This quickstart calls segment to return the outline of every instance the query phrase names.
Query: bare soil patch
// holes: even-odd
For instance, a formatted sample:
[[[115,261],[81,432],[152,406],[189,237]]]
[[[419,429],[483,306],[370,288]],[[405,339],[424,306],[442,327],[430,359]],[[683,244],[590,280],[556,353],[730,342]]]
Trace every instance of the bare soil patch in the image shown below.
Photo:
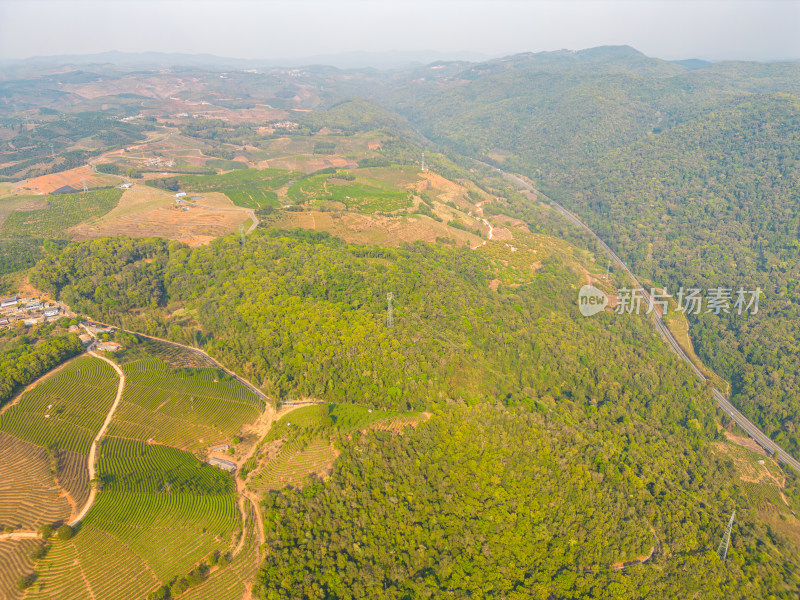
[[[326,168],[355,168],[359,165],[353,160],[339,156],[332,155],[323,157],[313,156],[307,156],[285,157],[271,159],[260,161],[257,165],[258,168],[268,168],[294,170],[310,173]]]
[[[757,454],[767,456],[767,455],[764,449],[750,437],[742,437],[734,435],[726,430],[724,433],[726,437],[729,441],[741,446]]]
[[[349,213],[338,214],[310,211],[302,213],[287,213],[281,225],[327,231],[349,242],[375,244],[387,246],[399,246],[408,242],[421,241],[436,242],[437,238],[449,238],[459,245],[468,243],[472,246],[481,243],[481,238],[468,232],[450,227],[445,224],[423,216],[395,217]]]
[[[68,185],[78,190],[82,190],[82,178],[86,181],[88,187],[98,187],[115,184],[118,180],[102,174],[93,173],[88,164],[80,167],[63,172],[45,175],[17,183],[13,192],[18,195],[31,194],[49,194],[55,190]]]
[[[509,229],[502,227],[498,228],[494,228],[492,234],[492,239],[500,241],[504,241],[513,240],[513,235]]]
[[[77,241],[106,236],[125,235],[132,237],[162,237],[179,241],[195,246],[210,242],[214,239],[237,230],[238,226],[250,219],[244,211],[217,211],[209,208],[189,207],[185,210],[175,206],[175,199],[165,193],[142,186],[136,186],[124,193],[117,207],[97,222],[79,225],[69,231]],[[232,207],[233,205],[225,194],[206,194],[201,202],[208,206]]]

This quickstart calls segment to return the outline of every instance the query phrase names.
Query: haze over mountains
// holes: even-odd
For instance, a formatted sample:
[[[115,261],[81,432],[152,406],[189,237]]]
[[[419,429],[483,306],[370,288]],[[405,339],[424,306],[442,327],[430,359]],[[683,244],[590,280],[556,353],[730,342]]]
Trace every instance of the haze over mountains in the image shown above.
[[[159,68],[181,66],[224,70],[229,69],[249,69],[283,67],[299,67],[313,65],[325,65],[345,69],[377,68],[382,70],[424,65],[439,61],[467,61],[474,62],[486,60],[490,56],[475,52],[445,52],[430,50],[426,51],[395,51],[377,52],[357,51],[298,57],[254,59],[247,59],[215,56],[210,54],[194,54],[151,52],[136,53],[113,51],[91,54],[38,56],[21,59],[0,61],[0,64],[38,66],[111,64],[122,67],[135,68]]]

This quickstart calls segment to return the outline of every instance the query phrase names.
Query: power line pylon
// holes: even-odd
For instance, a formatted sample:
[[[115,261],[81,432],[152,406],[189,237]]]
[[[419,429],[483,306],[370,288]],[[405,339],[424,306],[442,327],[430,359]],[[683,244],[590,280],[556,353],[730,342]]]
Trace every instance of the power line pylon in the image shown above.
[[[387,314],[386,323],[388,327],[393,327],[394,322],[393,319],[393,293],[387,293]]]
[[[82,189],[83,187],[83,192],[88,192],[88,187],[85,178],[82,177],[81,179]]]
[[[732,526],[734,522],[735,514],[735,509],[731,516],[720,544],[717,552],[724,564],[726,560],[729,545]]]
[[[421,155],[420,171],[425,172],[427,171],[427,167],[425,161],[425,159],[424,150]]]

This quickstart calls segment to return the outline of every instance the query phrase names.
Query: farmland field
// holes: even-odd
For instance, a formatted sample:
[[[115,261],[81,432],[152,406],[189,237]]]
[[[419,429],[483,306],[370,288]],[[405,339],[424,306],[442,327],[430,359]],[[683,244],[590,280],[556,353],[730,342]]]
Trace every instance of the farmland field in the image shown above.
[[[221,470],[202,464],[190,454],[173,449],[127,440],[105,438],[101,448],[98,467],[103,489],[77,535],[67,542],[54,541],[52,549],[36,566],[39,579],[27,598],[90,598],[94,600],[141,598],[159,587],[185,575],[196,565],[214,552],[227,553],[238,543],[241,520],[237,510],[233,479]]]
[[[106,236],[125,235],[132,237],[162,237],[180,241],[192,245],[202,244],[233,231],[249,217],[244,211],[224,211],[205,208],[193,208],[180,211],[175,205],[175,198],[162,191],[138,185],[133,188],[125,191],[118,205],[100,219],[82,223],[71,229],[69,233],[74,239],[83,240]]]
[[[60,450],[84,454],[88,454],[92,442],[114,400],[118,383],[118,377],[112,368],[101,360],[90,357],[82,357],[73,361],[59,371],[43,380],[34,388],[22,396],[17,403],[0,416],[0,430],[22,439],[46,448],[54,445]]]
[[[19,197],[17,201],[41,202],[44,198],[48,208],[40,210],[14,211],[5,220],[0,231],[0,236],[19,237],[27,236],[57,239],[64,239],[68,237],[66,230],[81,223],[102,217],[117,205],[122,195],[122,191],[118,189],[106,189],[94,191],[66,194],[49,195],[45,198],[34,196]]]
[[[181,600],[240,600],[248,589],[255,575],[259,564],[258,539],[258,529],[255,523],[257,516],[249,501],[246,505],[246,525],[245,538],[240,551],[234,557],[230,565],[212,572],[208,579],[196,587],[192,588],[181,596]]]
[[[69,519],[71,506],[54,479],[54,462],[45,449],[2,432],[0,432],[0,510],[0,527],[12,527],[16,529],[36,530],[39,526]]]
[[[87,164],[70,170],[39,176],[14,185],[14,192],[18,194],[48,194],[55,190],[65,186],[70,186],[76,189],[82,189],[83,180],[89,189],[101,187],[112,186],[119,182],[119,179],[100,173],[95,173]]]
[[[0,579],[0,598],[7,600],[16,600],[23,597],[23,593],[17,588],[17,580],[24,575],[28,575],[34,571],[34,562],[30,557],[30,553],[36,548],[42,545],[41,541],[32,539],[14,540],[0,540]]]
[[[319,404],[299,408],[274,423],[266,439],[267,441],[284,438],[307,438],[322,435],[345,434],[385,422],[392,422],[400,418],[407,418],[413,420],[419,417],[419,413],[400,413],[395,411],[373,410],[363,406],[343,404],[336,405],[328,404]]]
[[[58,462],[58,468],[57,477],[58,483],[69,495],[77,507],[81,507],[85,505],[89,495],[90,487],[89,476],[87,464],[88,457],[86,455],[65,451],[60,451],[57,458]]]
[[[154,358],[161,359],[168,367],[175,368],[189,368],[193,367],[200,368],[213,366],[212,362],[200,354],[195,353],[187,349],[171,344],[148,338],[140,338],[140,344],[145,351]]]
[[[358,170],[352,172],[346,171],[335,174],[325,174],[313,175],[296,182],[289,187],[288,198],[297,203],[328,201],[342,203],[347,209],[366,213],[395,211],[411,206],[410,192],[379,181],[358,176]]]
[[[258,472],[252,476],[247,485],[252,489],[262,493],[268,490],[278,490],[288,486],[301,487],[311,475],[316,474],[321,475],[330,470],[336,457],[335,451],[329,439],[317,438],[308,441],[296,441],[284,443],[280,448],[277,456],[266,462]]]
[[[25,212],[44,209],[47,205],[46,197],[40,196],[13,196],[0,199],[0,226],[2,226],[7,217],[16,211]]]
[[[237,433],[243,424],[254,421],[264,408],[263,402],[248,389],[219,370],[210,368],[170,369],[159,359],[143,359],[124,366],[126,385],[122,401],[109,430],[109,435],[141,440],[151,439],[158,443],[190,450],[224,442]]]
[[[218,469],[200,462],[191,454],[171,447],[134,440],[109,437],[105,437],[102,441],[99,455],[98,468],[99,476],[103,479],[104,492],[127,492],[136,494],[181,493],[198,493],[220,495],[234,493],[232,481]]]
[[[278,197],[275,191],[300,175],[289,170],[275,169],[241,169],[220,175],[211,175],[197,176],[187,175],[174,177],[178,184],[183,189],[188,192],[202,193],[207,192],[223,192],[238,206],[249,208],[262,208],[278,206]],[[152,184],[159,184],[156,179]]]
[[[286,211],[274,225],[274,227],[311,229],[317,231],[324,231],[351,243],[372,244],[383,246],[397,246],[418,241],[433,243],[446,239],[457,245],[469,244],[472,248],[481,243],[481,238],[470,232],[450,227],[446,224],[421,215],[409,215],[401,214],[401,218],[372,214],[350,213],[335,214],[337,213],[308,210],[301,212]]]

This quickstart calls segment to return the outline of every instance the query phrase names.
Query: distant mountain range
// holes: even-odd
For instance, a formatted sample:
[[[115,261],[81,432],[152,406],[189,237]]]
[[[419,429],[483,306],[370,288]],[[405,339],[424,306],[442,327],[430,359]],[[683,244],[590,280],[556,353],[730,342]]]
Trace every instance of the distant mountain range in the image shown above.
[[[108,64],[130,68],[144,68],[178,66],[206,68],[215,70],[272,68],[277,67],[297,67],[311,65],[328,65],[343,69],[375,68],[384,70],[428,64],[438,61],[483,61],[489,59],[489,55],[473,52],[443,52],[432,50],[423,51],[397,51],[377,52],[357,51],[301,57],[276,59],[246,59],[216,56],[211,54],[197,54],[150,52],[134,53],[114,51],[93,54],[41,56],[2,62],[4,67],[44,67],[56,65],[77,65]]]

